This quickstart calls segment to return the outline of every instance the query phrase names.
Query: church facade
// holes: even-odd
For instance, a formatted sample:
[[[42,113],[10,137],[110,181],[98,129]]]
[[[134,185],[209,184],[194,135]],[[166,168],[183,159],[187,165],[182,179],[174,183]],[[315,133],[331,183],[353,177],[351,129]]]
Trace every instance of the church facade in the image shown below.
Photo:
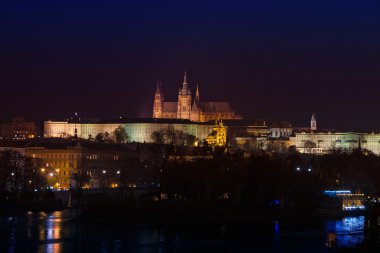
[[[200,102],[199,88],[197,84],[195,97],[192,100],[192,94],[188,84],[186,72],[185,72],[183,84],[178,93],[178,102],[168,102],[164,100],[164,96],[162,92],[162,87],[158,84],[155,92],[152,118],[181,119],[187,119],[196,122],[205,122],[219,120],[243,119],[243,118],[235,113],[228,102]]]

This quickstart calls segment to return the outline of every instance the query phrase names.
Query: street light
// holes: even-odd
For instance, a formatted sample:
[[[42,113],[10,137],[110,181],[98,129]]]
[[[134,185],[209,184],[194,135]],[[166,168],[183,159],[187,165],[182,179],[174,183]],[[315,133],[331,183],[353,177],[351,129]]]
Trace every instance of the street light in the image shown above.
[[[102,171],[103,175],[102,179],[103,181],[103,188],[107,187],[106,186],[106,180],[105,173],[106,175],[106,170],[104,170]]]
[[[300,171],[300,169],[301,168],[297,167],[297,171]]]
[[[14,176],[14,172],[13,173],[12,171],[11,176]]]
[[[117,174],[120,174],[120,171],[118,169]]]

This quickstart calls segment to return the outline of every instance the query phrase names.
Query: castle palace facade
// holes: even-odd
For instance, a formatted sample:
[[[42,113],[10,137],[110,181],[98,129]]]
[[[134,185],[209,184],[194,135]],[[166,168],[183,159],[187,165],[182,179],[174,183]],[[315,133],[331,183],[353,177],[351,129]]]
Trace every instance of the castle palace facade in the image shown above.
[[[185,119],[197,122],[205,122],[219,120],[226,120],[241,119],[243,118],[235,113],[228,102],[200,102],[199,88],[197,84],[195,97],[192,100],[192,94],[188,84],[186,72],[185,73],[182,89],[181,87],[178,94],[178,102],[165,102],[161,87],[158,83],[157,86],[154,98],[153,113],[153,118],[180,119]]]

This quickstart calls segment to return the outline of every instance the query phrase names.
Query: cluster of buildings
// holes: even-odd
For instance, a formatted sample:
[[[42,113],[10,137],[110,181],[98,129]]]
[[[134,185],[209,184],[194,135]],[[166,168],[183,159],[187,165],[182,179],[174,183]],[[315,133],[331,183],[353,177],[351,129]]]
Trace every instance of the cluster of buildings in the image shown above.
[[[146,118],[106,120],[82,120],[76,117],[63,121],[45,121],[43,125],[43,142],[25,142],[25,140],[40,139],[35,123],[26,121],[22,117],[0,123],[0,150],[11,149],[16,150],[32,158],[40,158],[43,162],[43,172],[51,179],[53,184],[62,188],[67,188],[71,185],[70,176],[73,172],[81,171],[93,179],[87,183],[89,187],[98,187],[102,185],[115,185],[116,179],[122,169],[122,161],[127,157],[134,157],[138,152],[132,152],[130,148],[110,145],[100,146],[93,142],[72,145],[66,141],[84,139],[95,140],[98,135],[107,133],[112,135],[117,128],[123,127],[128,136],[127,142],[131,145],[154,142],[153,134],[170,129],[193,136],[196,144],[204,141],[214,146],[222,146],[226,145],[247,151],[260,150],[265,150],[273,152],[286,152],[290,149],[296,150],[301,153],[318,154],[326,154],[337,151],[344,152],[351,152],[359,147],[380,156],[380,133],[368,133],[342,132],[330,130],[318,130],[315,113],[311,118],[309,127],[298,128],[294,127],[287,121],[250,120],[244,119],[234,111],[228,102],[202,102],[200,98],[199,89],[197,85],[194,99],[185,73],[183,84],[179,90],[177,102],[165,102],[161,84],[157,85],[153,101],[153,112],[151,118]],[[24,144],[17,147],[3,143],[10,140],[19,141]],[[62,143],[58,140],[67,140]]]
[[[178,102],[169,102],[165,101],[163,92],[162,91],[162,86],[158,82],[154,98],[152,118],[157,119],[181,119],[190,120],[193,122],[206,122],[218,120],[235,119],[242,119],[241,116],[236,114],[229,103],[225,101],[221,102],[202,102],[200,98],[199,87],[197,84],[194,100],[192,97],[192,93],[187,80],[187,76],[185,71],[183,84],[178,93]]]
[[[380,155],[380,133],[370,132],[372,133],[343,132],[332,130],[318,130],[316,118],[313,113],[311,120],[309,129],[294,129],[293,133],[289,138],[289,146],[294,148],[301,153],[318,154],[326,154],[334,152],[351,152],[359,148],[374,153],[372,154]]]
[[[75,173],[82,176],[82,187],[88,188],[117,187],[120,181],[121,171],[125,169],[126,163],[130,166],[139,164],[138,162],[141,158],[141,151],[138,150],[136,145],[107,145],[85,141],[73,140],[37,140],[32,140],[13,142],[2,142],[0,151],[16,151],[27,157],[34,159],[39,162],[38,166],[41,173],[46,176],[49,185],[57,189],[68,189],[80,183],[73,177]],[[129,183],[136,184],[131,177]]]
[[[38,136],[37,129],[35,122],[31,121],[26,121],[24,118],[20,117],[16,117],[10,120],[2,120],[0,123],[0,139],[7,139],[20,140],[36,138]]]

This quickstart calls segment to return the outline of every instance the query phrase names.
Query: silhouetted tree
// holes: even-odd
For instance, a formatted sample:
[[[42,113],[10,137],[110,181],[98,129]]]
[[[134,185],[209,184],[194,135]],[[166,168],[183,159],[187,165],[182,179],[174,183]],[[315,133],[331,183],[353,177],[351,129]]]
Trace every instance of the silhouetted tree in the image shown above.
[[[113,133],[113,136],[117,144],[118,143],[125,143],[129,138],[127,133],[124,127],[120,126],[116,128]]]
[[[108,144],[113,143],[113,139],[111,135],[107,132],[103,133],[98,133],[95,138],[95,141],[99,143],[104,143]]]
[[[2,151],[0,154],[0,191],[3,193],[7,192],[11,192],[19,196],[25,196],[25,197],[33,195],[35,189],[40,189],[46,185],[46,178],[40,174],[41,160],[37,159],[32,159],[21,154],[21,153],[13,151]]]

